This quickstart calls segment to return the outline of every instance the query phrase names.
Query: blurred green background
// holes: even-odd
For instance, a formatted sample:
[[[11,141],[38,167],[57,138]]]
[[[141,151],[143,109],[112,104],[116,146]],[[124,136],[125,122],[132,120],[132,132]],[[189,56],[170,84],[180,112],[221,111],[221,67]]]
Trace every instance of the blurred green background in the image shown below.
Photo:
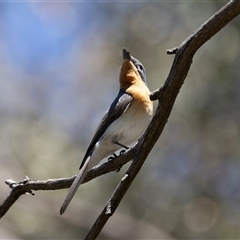
[[[122,48],[126,47],[132,54],[143,62],[148,74],[148,84],[151,91],[161,86],[169,73],[174,56],[166,56],[166,49],[178,46],[188,36],[223,5],[225,1],[124,2],[26,2],[18,3],[0,2],[0,193],[0,201],[4,200],[10,191],[4,181],[9,178],[20,181],[27,175],[32,179],[43,179],[68,177],[77,173],[80,163],[97,125],[118,91],[118,78]],[[109,221],[102,232],[101,239],[158,239],[162,238],[191,239],[240,239],[240,233],[240,98],[240,18],[233,21],[199,50],[195,57],[191,68],[162,135],[114,216]],[[37,192],[35,196],[22,196],[0,222],[0,237],[7,239],[80,239],[85,236],[124,173],[125,167],[118,173],[110,173],[81,186],[64,216],[59,216],[59,209],[68,190]]]

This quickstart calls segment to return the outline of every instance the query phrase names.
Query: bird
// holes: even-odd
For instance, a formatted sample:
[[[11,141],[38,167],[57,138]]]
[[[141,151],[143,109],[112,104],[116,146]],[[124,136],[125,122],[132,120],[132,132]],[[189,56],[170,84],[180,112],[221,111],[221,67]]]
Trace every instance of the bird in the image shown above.
[[[123,60],[120,69],[119,82],[120,88],[116,98],[114,100],[105,114],[97,128],[93,137],[88,147],[79,169],[79,172],[73,182],[64,201],[60,210],[61,215],[65,212],[69,204],[83,180],[89,170],[95,166],[106,157],[113,155],[115,157],[116,156],[115,152],[121,149],[128,149],[130,145],[136,142],[140,138],[147,128],[151,120],[153,112],[153,104],[150,98],[150,91],[147,86],[146,71],[142,63],[131,55],[129,51],[123,48],[122,55]]]

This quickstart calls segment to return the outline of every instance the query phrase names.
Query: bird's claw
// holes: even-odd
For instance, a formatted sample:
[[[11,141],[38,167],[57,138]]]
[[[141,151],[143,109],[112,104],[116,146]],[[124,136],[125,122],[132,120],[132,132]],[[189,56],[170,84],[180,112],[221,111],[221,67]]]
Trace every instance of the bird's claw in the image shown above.
[[[119,155],[122,155],[127,151],[123,149],[124,150],[121,150]]]
[[[108,158],[108,161],[112,161],[113,160],[117,157],[118,157],[114,152],[113,155]]]

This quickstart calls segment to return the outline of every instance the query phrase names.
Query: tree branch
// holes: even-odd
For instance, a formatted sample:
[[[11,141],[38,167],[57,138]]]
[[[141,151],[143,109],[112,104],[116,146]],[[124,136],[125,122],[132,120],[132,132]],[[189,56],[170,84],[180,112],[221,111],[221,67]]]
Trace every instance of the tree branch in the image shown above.
[[[54,179],[42,180],[32,180],[27,177],[21,182],[16,182],[10,179],[4,182],[12,189],[8,197],[4,200],[0,206],[0,219],[4,216],[10,208],[17,200],[20,196],[29,193],[33,195],[32,191],[47,190],[57,190],[67,188],[69,188],[77,175],[67,178]],[[95,178],[110,172],[118,170],[121,166],[132,160],[139,147],[139,142],[132,148],[128,150],[124,154],[119,156],[112,161],[106,162],[99,165],[90,170],[87,174],[85,178],[83,183],[90,181]]]

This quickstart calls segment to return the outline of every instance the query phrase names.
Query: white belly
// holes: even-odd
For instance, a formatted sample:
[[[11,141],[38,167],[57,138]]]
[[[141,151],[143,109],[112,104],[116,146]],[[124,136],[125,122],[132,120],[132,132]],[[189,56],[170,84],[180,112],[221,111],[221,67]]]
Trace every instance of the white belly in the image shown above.
[[[96,144],[93,153],[91,157],[91,167],[97,164],[104,158],[112,154],[116,151],[122,148],[122,147],[112,142],[114,141],[126,146],[128,146],[135,142],[139,139],[146,129],[151,119],[151,113],[135,111],[130,111],[125,112],[122,116],[117,119],[108,127],[106,131],[100,139]]]

